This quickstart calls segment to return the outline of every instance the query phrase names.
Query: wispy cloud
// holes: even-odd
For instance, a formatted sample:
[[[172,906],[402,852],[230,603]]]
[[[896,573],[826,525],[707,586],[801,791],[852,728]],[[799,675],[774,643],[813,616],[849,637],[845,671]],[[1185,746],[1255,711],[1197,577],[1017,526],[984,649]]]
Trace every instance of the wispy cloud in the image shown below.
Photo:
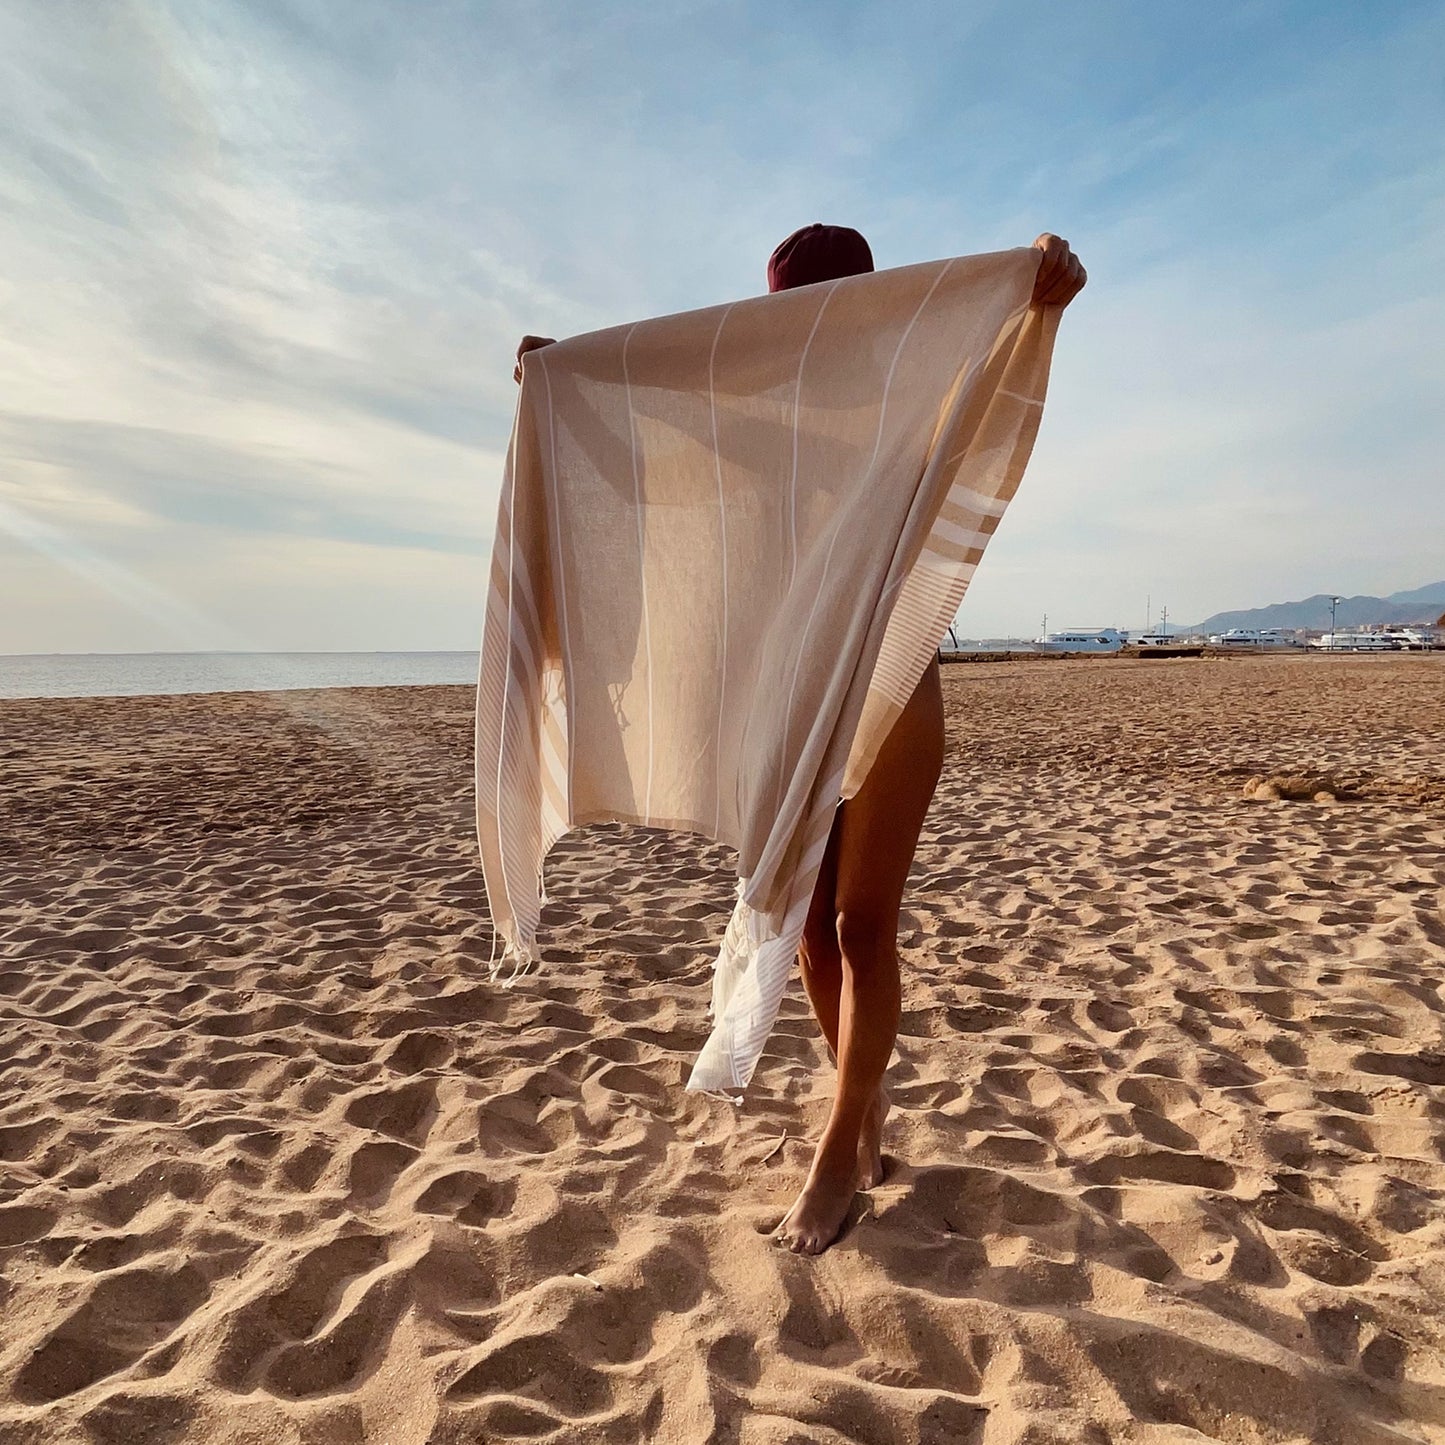
[[[883,265],[1026,242],[1046,226],[1071,236],[1093,280],[1067,322],[1037,462],[966,602],[963,629],[980,635],[1030,628],[1044,607],[1062,621],[1134,620],[1143,592],[1165,593],[1176,618],[1312,590],[1392,590],[1445,575],[1438,482],[1444,171],[1438,149],[1445,12],[1433,2],[1366,8],[1288,0],[1200,8],[1099,2],[1034,12],[996,3],[872,6],[825,3],[443,4],[122,0],[102,7],[9,7],[0,20],[0,505],[228,627],[259,616],[265,646],[469,646],[512,407],[510,354],[521,331],[563,334],[755,292],[774,241],[813,218],[859,224]],[[111,611],[17,526],[0,532],[0,650],[169,645],[143,607]],[[267,586],[246,611],[246,577]]]

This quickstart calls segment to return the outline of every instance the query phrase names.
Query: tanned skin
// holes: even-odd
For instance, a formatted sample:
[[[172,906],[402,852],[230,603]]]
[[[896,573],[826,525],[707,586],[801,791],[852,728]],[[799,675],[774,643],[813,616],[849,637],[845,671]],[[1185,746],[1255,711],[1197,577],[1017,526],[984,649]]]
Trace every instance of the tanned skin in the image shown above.
[[[778,1244],[798,1253],[819,1254],[838,1238],[857,1191],[870,1189],[883,1179],[881,1136],[889,1105],[883,1081],[896,1041],[902,999],[896,940],[902,896],[926,814],[941,774],[944,749],[944,720],[939,669],[932,661],[883,744],[858,793],[838,807],[798,953],[804,986],[838,1072],[835,1096],[804,1187],[773,1235]],[[1043,253],[1032,296],[1033,305],[1064,307],[1086,284],[1087,274],[1065,240],[1045,232],[1033,245]],[[514,379],[521,381],[521,356],[553,340],[528,335],[518,348]]]
[[[944,749],[944,721],[939,668],[933,661],[885,741],[859,791],[838,808],[806,924],[799,958],[804,986],[838,1069],[835,1097],[804,1187],[773,1235],[779,1244],[799,1253],[818,1254],[837,1239],[857,1190],[871,1188],[883,1179],[881,1136],[889,1105],[882,1081],[895,1045],[902,997],[896,941],[901,901],[922,825],[941,773]],[[1063,239],[1046,233],[1033,244],[1044,253],[1031,300],[1036,305],[1066,306],[1086,284],[1086,272]]]

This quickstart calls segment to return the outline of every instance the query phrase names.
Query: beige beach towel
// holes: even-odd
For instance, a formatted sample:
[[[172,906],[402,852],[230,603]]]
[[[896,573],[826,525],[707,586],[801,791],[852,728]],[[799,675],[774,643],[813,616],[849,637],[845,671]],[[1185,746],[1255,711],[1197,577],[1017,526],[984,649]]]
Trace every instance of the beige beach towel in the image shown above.
[[[736,1091],[750,1080],[789,976],[837,803],[855,793],[953,617],[979,559],[1020,479],[1039,425],[1058,310],[1029,308],[1040,252],[1022,249],[870,273],[575,337],[527,354],[496,529],[477,700],[477,824],[489,904],[509,977],[536,964],[543,858],[568,829],[605,819],[701,833],[738,850],[739,898],[716,961],[712,1030],[687,1087]]]

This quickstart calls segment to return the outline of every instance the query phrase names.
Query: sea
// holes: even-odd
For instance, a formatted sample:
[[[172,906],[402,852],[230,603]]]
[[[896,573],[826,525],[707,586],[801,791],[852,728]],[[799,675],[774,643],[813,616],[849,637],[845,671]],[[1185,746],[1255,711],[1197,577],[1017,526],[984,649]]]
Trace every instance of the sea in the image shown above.
[[[268,653],[232,652],[32,655],[0,656],[0,698],[115,696],[476,683],[479,655],[474,651],[430,651],[426,652],[356,652]]]
[[[479,655],[474,651],[425,651],[421,652],[195,652],[183,653],[12,655],[0,657],[0,699],[58,697],[117,696],[476,683]],[[1014,639],[959,640],[957,651],[1032,650],[1032,644]]]

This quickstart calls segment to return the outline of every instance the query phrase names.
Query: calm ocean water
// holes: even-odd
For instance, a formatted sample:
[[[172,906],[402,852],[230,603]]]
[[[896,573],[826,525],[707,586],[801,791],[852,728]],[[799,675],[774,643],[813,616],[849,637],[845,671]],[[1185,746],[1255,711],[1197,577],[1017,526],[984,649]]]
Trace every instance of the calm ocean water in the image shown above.
[[[358,652],[350,653],[185,653],[38,655],[0,656],[0,698],[110,696],[466,683],[475,684],[479,660],[476,652]]]

